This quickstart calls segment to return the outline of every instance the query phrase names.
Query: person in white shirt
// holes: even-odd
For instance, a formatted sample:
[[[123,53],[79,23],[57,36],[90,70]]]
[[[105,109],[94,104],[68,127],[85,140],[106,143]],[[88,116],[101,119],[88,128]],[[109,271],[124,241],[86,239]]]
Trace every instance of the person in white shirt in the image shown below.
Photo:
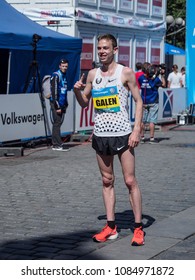
[[[186,87],[185,78],[185,68],[184,65],[181,69],[181,85],[182,87]]]
[[[178,65],[174,64],[172,67],[172,71],[173,72],[169,73],[167,81],[168,81],[168,88],[180,88],[181,86],[181,73],[178,72]]]

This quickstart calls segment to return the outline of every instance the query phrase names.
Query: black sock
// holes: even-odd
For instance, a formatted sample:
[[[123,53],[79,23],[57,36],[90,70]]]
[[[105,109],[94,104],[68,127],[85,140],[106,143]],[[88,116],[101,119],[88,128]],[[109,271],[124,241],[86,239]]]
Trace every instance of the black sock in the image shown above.
[[[115,221],[107,221],[108,226],[112,229],[116,228],[115,227]]]
[[[134,228],[137,228],[142,227],[142,223],[135,223],[134,226]]]

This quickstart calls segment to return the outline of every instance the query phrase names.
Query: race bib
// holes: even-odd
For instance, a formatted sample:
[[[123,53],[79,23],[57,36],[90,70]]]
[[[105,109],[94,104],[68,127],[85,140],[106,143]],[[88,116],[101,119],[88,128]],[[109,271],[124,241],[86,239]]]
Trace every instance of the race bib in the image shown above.
[[[118,91],[116,86],[111,86],[113,87],[108,87],[100,89],[93,89],[92,91],[92,95],[94,107],[97,110],[104,112],[111,112],[111,113],[120,111],[120,103]]]

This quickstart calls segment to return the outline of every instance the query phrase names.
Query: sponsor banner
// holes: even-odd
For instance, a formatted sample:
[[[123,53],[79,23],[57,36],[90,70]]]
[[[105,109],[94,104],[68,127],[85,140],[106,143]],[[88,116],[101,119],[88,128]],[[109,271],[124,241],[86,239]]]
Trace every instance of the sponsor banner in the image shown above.
[[[77,18],[76,16],[77,20],[86,21],[100,24],[104,24],[114,26],[130,28],[138,29],[157,30],[163,31],[165,32],[166,23],[163,21],[154,21],[150,19],[141,19],[141,18],[118,16],[114,14],[109,13],[109,14],[97,11],[91,11],[78,8],[76,10]]]
[[[44,106],[46,106],[45,113],[45,122],[44,121],[44,117],[41,103],[38,92],[31,94],[20,94],[0,95],[0,142],[12,141],[20,139],[21,140],[32,139],[34,138],[45,137],[47,131],[47,136],[51,136],[52,121],[49,100],[45,100]],[[69,104],[65,118],[61,128],[62,135],[74,132],[73,131],[73,95],[74,94],[70,93],[68,98]],[[47,129],[45,132],[45,123]]]
[[[143,29],[155,31],[156,30],[165,32],[166,28],[166,21],[158,21],[150,19],[145,19],[134,17],[129,17],[119,16],[113,13],[109,13],[97,11],[93,11],[84,9],[76,8],[76,10],[73,8],[59,9],[47,10],[43,10],[34,8],[27,10],[20,10],[20,12],[24,14],[32,20],[35,21],[43,21],[68,20],[72,19],[100,24],[104,24],[112,26],[129,28],[138,29]]]
[[[173,109],[173,94],[172,90],[166,90],[168,91],[163,91],[163,106],[162,117],[165,118],[170,117],[168,118],[172,117]]]
[[[44,126],[44,118],[41,105],[40,99],[38,94],[19,94],[15,95],[1,95],[0,98],[0,142],[14,140],[24,138],[30,138],[37,137],[45,135]]]
[[[0,95],[0,142],[12,141],[20,139],[22,140],[31,139],[42,137],[45,137],[44,119],[39,94],[34,93],[32,94],[22,94]],[[82,109],[75,99],[73,92],[69,92],[69,98],[68,96],[69,105],[61,129],[62,135],[70,134],[76,131],[93,130],[94,122],[94,111],[93,100],[91,99],[88,107]],[[159,106],[158,121],[160,122],[172,118],[176,118],[177,115],[186,109],[186,88],[172,89],[165,89],[161,88],[159,91]],[[51,131],[52,123],[49,101],[45,100],[46,110],[46,116],[48,127],[47,136],[51,136]],[[129,101],[129,117],[133,125],[135,119],[135,104],[131,95]]]
[[[34,21],[40,21],[59,20],[66,20],[66,19],[70,20],[70,19],[75,17],[75,9],[70,7],[65,8],[67,9],[43,9],[34,8],[22,10],[19,11],[29,18]]]
[[[168,89],[164,88],[160,88],[159,91],[159,104],[158,121],[161,121],[172,118],[176,118],[177,114],[182,112],[186,110],[186,88]]]

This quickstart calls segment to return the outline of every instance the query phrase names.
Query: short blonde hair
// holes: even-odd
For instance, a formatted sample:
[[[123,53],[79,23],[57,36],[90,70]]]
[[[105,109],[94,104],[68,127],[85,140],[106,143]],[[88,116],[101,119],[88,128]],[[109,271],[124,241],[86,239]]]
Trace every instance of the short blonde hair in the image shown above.
[[[113,41],[112,42],[113,48],[116,48],[117,46],[117,41],[115,37],[111,34],[108,33],[108,34],[99,35],[97,39],[98,41],[99,43],[99,41],[104,39],[109,40]]]

